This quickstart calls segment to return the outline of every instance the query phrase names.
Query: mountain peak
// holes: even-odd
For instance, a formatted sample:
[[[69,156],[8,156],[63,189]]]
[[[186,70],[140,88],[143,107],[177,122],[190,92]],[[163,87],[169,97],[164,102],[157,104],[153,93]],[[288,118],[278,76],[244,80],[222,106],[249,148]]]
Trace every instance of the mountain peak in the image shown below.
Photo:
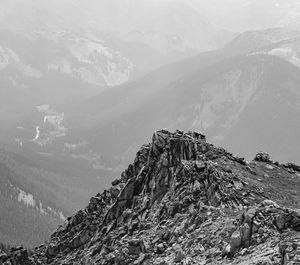
[[[300,248],[300,242],[296,231],[300,230],[300,213],[287,207],[297,203],[297,197],[292,197],[278,183],[278,178],[291,178],[295,181],[300,182],[296,167],[283,166],[272,162],[266,153],[260,152],[251,163],[207,142],[203,134],[195,132],[184,133],[178,130],[173,133],[164,129],[154,133],[151,142],[142,146],[132,164],[121,174],[121,178],[112,182],[112,187],[91,199],[87,207],[68,219],[66,224],[55,232],[47,243],[35,249],[32,255],[20,264],[174,264],[180,262],[184,264],[234,264],[244,264],[245,260],[251,261],[254,254],[257,259],[279,261],[286,258],[296,262],[300,257],[296,250]],[[275,201],[283,195],[288,196],[289,205],[280,206]],[[24,250],[20,250],[4,258],[11,261],[22,252],[25,258]],[[291,243],[297,247],[288,248]],[[285,241],[279,240],[285,235]],[[273,186],[271,190],[266,183]]]

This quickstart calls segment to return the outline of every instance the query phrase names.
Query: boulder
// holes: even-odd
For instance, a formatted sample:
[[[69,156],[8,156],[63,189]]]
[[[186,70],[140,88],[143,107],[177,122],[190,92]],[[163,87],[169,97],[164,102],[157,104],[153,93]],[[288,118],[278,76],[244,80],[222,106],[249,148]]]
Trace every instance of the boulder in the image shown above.
[[[258,152],[255,156],[254,161],[263,162],[267,163],[271,162],[269,154],[265,152],[259,151],[261,152]]]
[[[239,230],[237,230],[231,235],[230,240],[230,252],[233,253],[242,246],[242,239],[241,234]]]

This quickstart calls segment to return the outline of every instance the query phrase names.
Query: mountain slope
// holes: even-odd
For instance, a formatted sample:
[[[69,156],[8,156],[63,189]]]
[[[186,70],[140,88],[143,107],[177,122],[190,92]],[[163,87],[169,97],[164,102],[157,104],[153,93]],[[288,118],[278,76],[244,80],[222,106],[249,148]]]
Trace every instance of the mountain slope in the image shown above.
[[[153,76],[135,83],[128,84],[126,87],[118,88],[88,102],[85,109],[87,113],[83,113],[74,121],[82,120],[80,128],[73,127],[74,123],[70,120],[69,126],[72,130],[69,135],[73,142],[77,142],[77,135],[85,137],[94,151],[102,154],[102,162],[112,167],[119,163],[126,164],[128,157],[132,156],[135,147],[143,142],[147,132],[163,127],[172,129],[181,128],[200,130],[209,134],[213,142],[223,145],[239,154],[250,158],[260,148],[266,149],[277,159],[285,161],[293,160],[296,162],[300,161],[297,144],[299,108],[299,93],[297,87],[299,80],[299,68],[272,55],[255,55],[235,57],[201,68],[200,64],[198,70],[191,74],[183,74],[182,78],[178,75],[171,81],[158,75]],[[286,142],[275,140],[271,143],[271,139],[278,139],[287,134],[286,128],[291,128],[289,136],[284,137]],[[243,138],[249,138],[249,146],[244,143]],[[114,141],[110,142],[105,141],[109,137],[113,137]],[[281,111],[276,107],[280,103]],[[290,150],[285,150],[285,146],[289,146]],[[244,126],[239,126],[242,122]],[[241,128],[245,128],[242,133]]]
[[[59,203],[62,198],[57,197],[54,190],[64,189],[59,187],[50,179],[54,176],[49,172],[44,171],[26,160],[19,157],[14,156],[2,150],[0,152],[0,164],[1,186],[0,190],[1,204],[0,211],[1,215],[0,230],[1,241],[13,244],[23,244],[29,247],[43,242],[55,228],[65,220],[64,214],[68,215],[72,212],[68,211],[66,207],[62,206],[66,203]]]
[[[87,207],[68,219],[68,223],[56,231],[48,242],[34,250],[32,255],[28,256],[26,250],[19,248],[14,250],[10,256],[4,255],[2,261],[9,260],[21,264],[59,264],[70,263],[75,264],[172,264],[181,263],[190,264],[273,264],[297,264],[300,260],[300,237],[299,188],[300,182],[298,166],[273,163],[266,153],[257,154],[255,160],[250,163],[206,142],[204,135],[195,132],[185,133],[178,131],[171,133],[165,130],[154,133],[151,144],[143,145],[132,164],[122,174],[120,179],[114,181],[110,189],[93,197]]]
[[[120,164],[125,165],[137,146],[143,143],[148,132],[163,127],[172,129],[181,128],[203,131],[209,135],[214,143],[222,145],[239,154],[251,158],[259,148],[264,148],[271,153],[277,159],[285,161],[293,160],[296,162],[300,161],[297,144],[299,101],[299,95],[297,87],[299,72],[299,67],[289,59],[298,57],[297,46],[299,33],[295,31],[288,31],[281,29],[272,29],[261,32],[248,32],[238,37],[223,49],[217,51],[209,52],[163,67],[152,73],[138,80],[102,93],[73,109],[67,111],[66,123],[70,129],[69,140],[75,144],[84,139],[88,142],[91,149],[102,156],[101,163],[105,166],[114,168]],[[290,57],[280,56],[273,51],[289,46],[294,55]],[[291,128],[289,136],[283,138],[287,141],[281,146],[270,141],[270,134],[275,139],[279,139],[288,134],[286,127]],[[241,140],[245,137],[249,138],[249,146]],[[261,121],[263,116],[258,113],[265,113],[266,122]],[[290,150],[278,151],[288,145]],[[109,137],[114,137],[112,142],[105,141]],[[280,104],[282,111],[274,106]],[[241,133],[241,127],[246,129]],[[238,130],[241,136],[236,135]],[[243,126],[238,125],[242,122]]]
[[[97,190],[101,190],[103,186],[102,182],[108,183],[108,181],[97,178],[96,173],[92,171],[89,167],[80,161],[75,162],[63,156],[52,156],[48,154],[38,154],[26,151],[13,153],[4,149],[0,149],[0,177],[1,175],[0,196],[1,200],[0,211],[1,218],[0,223],[0,234],[2,242],[30,247],[40,244],[47,239],[57,226],[63,224],[68,216],[79,210],[88,202],[88,198]]]
[[[33,33],[19,32],[2,31],[1,48],[1,70],[16,71],[19,75],[23,75],[28,78],[39,79],[48,75],[58,73],[75,78],[89,84],[94,84],[102,86],[111,86],[122,83],[128,80],[133,64],[118,51],[111,49],[99,40],[88,38],[82,35],[61,29],[60,31],[35,30]],[[31,54],[34,49],[35,53]]]

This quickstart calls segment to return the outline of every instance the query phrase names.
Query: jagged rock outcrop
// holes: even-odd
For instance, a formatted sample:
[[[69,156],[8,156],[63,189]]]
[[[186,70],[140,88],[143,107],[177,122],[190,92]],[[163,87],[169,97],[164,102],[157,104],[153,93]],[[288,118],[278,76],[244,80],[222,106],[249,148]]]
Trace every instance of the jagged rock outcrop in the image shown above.
[[[17,246],[19,247],[13,247],[11,250],[9,255],[5,253],[2,253],[2,255],[0,251],[0,265],[30,265],[29,255],[27,249],[26,249],[21,246]]]
[[[254,161],[265,162],[271,162],[269,154],[265,152],[260,151],[260,152],[257,153],[254,159]]]
[[[300,264],[300,212],[278,204],[271,200],[282,193],[276,193],[263,183],[262,176],[268,179],[269,185],[273,180],[270,171],[276,180],[288,173],[296,184],[295,191],[299,183],[296,175],[291,175],[285,167],[274,163],[265,155],[256,156],[255,162],[250,163],[206,142],[204,135],[193,132],[186,133],[179,131],[172,133],[164,130],[154,133],[151,144],[143,145],[132,164],[122,173],[121,178],[112,182],[112,187],[91,199],[87,207],[68,219],[66,225],[59,228],[45,244],[36,248],[31,256],[27,258],[29,264],[66,264],[70,265],[89,264],[118,265],[133,264],[158,265],[179,264]],[[12,255],[6,260],[14,260]]]

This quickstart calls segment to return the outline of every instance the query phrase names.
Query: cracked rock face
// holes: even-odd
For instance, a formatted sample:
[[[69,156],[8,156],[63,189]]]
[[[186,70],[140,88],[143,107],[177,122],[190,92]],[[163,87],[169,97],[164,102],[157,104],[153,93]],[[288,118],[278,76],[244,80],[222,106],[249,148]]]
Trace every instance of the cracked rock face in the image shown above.
[[[266,153],[260,153],[255,157],[255,161],[250,163],[206,142],[204,135],[193,132],[186,133],[179,131],[172,133],[164,130],[154,133],[151,144],[143,145],[139,150],[133,163],[122,173],[121,178],[112,182],[112,187],[91,199],[87,207],[68,219],[66,224],[58,229],[45,244],[36,248],[31,255],[22,254],[25,261],[19,262],[12,254],[4,258],[5,262],[12,261],[16,264],[66,264],[70,265],[89,264],[121,264],[160,264],[300,264],[300,215],[297,207],[289,208],[281,204],[277,199],[281,186],[276,184],[279,177],[293,177],[293,186],[295,191],[300,188],[299,176],[290,172],[298,169],[296,165],[286,165],[274,164]],[[272,175],[265,184],[259,181],[266,170],[271,171]],[[268,190],[268,185],[272,185],[272,193]]]

